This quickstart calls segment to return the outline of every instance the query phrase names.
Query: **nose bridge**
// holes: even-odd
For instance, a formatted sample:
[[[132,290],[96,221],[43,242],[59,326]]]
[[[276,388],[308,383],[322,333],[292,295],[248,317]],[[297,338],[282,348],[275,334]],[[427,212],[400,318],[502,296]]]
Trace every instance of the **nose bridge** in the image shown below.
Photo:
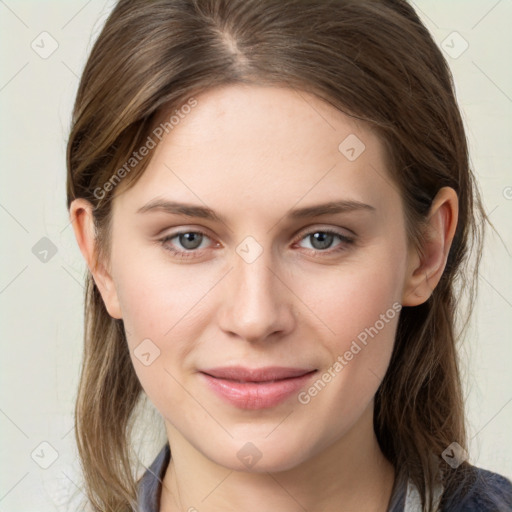
[[[241,296],[240,298],[247,299],[249,298],[271,300],[275,299],[276,285],[274,272],[276,272],[271,252],[268,248],[263,251],[253,259],[247,258],[240,256],[241,248],[237,250],[239,257],[237,262],[236,260],[234,271],[235,271],[236,287]],[[252,247],[248,255],[255,250]]]
[[[233,268],[228,277],[226,284],[224,307],[225,307],[222,323],[222,328],[250,341],[256,341],[261,340],[278,331],[285,331],[290,328],[292,319],[290,299],[287,295],[286,288],[276,275],[280,271],[270,248],[262,246],[251,237],[247,237],[237,248],[233,260]]]

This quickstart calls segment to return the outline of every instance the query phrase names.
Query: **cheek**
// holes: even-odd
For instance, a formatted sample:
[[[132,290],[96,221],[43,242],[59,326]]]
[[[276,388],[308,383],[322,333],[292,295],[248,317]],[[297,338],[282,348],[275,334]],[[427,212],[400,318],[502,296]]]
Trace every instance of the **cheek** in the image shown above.
[[[311,403],[313,407],[320,407],[321,403],[332,405],[341,419],[355,419],[371,400],[387,370],[393,349],[401,306],[400,302],[404,276],[405,252],[400,251],[400,245],[384,244],[367,251],[349,265],[341,266],[333,273],[318,276],[313,288],[309,279],[298,280],[302,289],[307,291],[308,304],[321,321],[323,335],[323,342],[328,354],[317,382],[302,395],[302,404]]]
[[[351,430],[359,421],[363,414],[371,405],[373,399],[388,368],[394,342],[401,306],[398,301],[394,301],[394,284],[387,281],[361,281],[355,279],[352,286],[347,284],[343,298],[337,302],[337,307],[328,302],[325,309],[327,322],[335,333],[324,336],[323,343],[328,353],[315,381],[307,388],[303,389],[298,396],[299,409],[305,422],[314,417],[315,430],[322,424],[321,431],[322,446],[327,446]]]
[[[194,314],[194,304],[207,290],[203,280],[197,279],[197,273],[190,266],[174,264],[167,260],[164,250],[157,247],[148,247],[137,250],[134,246],[131,251],[127,251],[123,253],[119,249],[117,259],[114,263],[116,287],[126,329],[140,337],[162,340],[172,335],[173,330],[179,329],[179,320]],[[137,339],[130,340],[135,343]]]
[[[116,288],[123,317],[123,322],[133,365],[142,386],[155,403],[163,402],[164,392],[176,391],[172,394],[175,400],[180,400],[179,386],[172,375],[179,379],[178,371],[185,367],[188,361],[187,356],[194,351],[203,325],[208,322],[210,313],[208,292],[216,282],[205,274],[204,279],[198,279],[198,271],[191,266],[171,264],[162,257],[157,261],[152,254],[142,251],[137,254],[133,252],[129,256],[120,258],[114,262]]]
[[[396,323],[396,309],[400,307],[404,277],[405,254],[386,245],[376,246],[370,250],[359,253],[353,259],[328,272],[317,272],[314,278],[306,272],[299,272],[294,278],[294,289],[308,307],[315,315],[326,334],[326,339],[334,340],[331,347],[338,352],[347,349],[350,342],[360,334],[364,339],[364,333],[377,323],[378,330],[383,331],[381,337],[394,339],[394,333],[388,327]]]

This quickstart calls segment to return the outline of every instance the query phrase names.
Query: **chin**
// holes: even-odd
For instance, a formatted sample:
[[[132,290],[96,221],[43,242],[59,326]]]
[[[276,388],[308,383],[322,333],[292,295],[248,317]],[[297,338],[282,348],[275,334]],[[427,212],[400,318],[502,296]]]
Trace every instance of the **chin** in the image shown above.
[[[224,445],[222,450],[218,450],[203,452],[212,462],[232,470],[253,473],[281,472],[290,470],[300,465],[307,460],[313,450],[307,447],[298,440],[295,443],[285,442],[285,439],[276,437],[274,440],[264,439],[256,439],[253,441],[238,441],[230,440],[230,446]]]

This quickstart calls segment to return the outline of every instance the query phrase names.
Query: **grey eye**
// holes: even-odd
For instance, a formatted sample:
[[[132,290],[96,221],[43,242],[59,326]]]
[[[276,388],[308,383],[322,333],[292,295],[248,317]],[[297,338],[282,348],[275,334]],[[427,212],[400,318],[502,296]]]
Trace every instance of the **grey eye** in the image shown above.
[[[196,232],[188,232],[184,233],[180,233],[172,238],[178,238],[179,242],[182,246],[184,248],[188,250],[192,250],[196,249],[200,246],[203,239],[203,234]]]

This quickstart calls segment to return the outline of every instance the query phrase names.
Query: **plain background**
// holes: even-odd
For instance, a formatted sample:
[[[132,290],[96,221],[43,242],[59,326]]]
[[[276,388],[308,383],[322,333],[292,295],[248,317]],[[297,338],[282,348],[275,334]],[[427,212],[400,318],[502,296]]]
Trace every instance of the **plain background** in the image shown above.
[[[77,510],[76,505],[66,505],[71,494],[80,499],[80,477],[73,432],[73,410],[82,351],[84,263],[75,242],[65,206],[65,147],[73,99],[88,52],[114,2],[110,1],[0,0],[1,67],[0,76],[0,107],[2,111],[0,221],[2,237],[0,285],[1,329],[0,405],[1,461],[0,490],[0,512],[52,511]],[[469,139],[472,163],[483,193],[484,203],[502,240],[491,234],[487,238],[477,305],[463,353],[469,427],[470,462],[512,478],[512,286],[511,258],[512,240],[512,119],[511,34],[512,4],[511,0],[417,0],[414,5],[438,44],[444,49],[455,79],[457,93]],[[45,236],[55,245],[56,253],[44,263],[34,253]],[[149,448],[141,456],[147,465],[152,461],[163,439],[146,434]],[[149,428],[158,424],[158,415],[148,413]],[[52,49],[53,39],[59,46],[49,57],[39,55]]]

